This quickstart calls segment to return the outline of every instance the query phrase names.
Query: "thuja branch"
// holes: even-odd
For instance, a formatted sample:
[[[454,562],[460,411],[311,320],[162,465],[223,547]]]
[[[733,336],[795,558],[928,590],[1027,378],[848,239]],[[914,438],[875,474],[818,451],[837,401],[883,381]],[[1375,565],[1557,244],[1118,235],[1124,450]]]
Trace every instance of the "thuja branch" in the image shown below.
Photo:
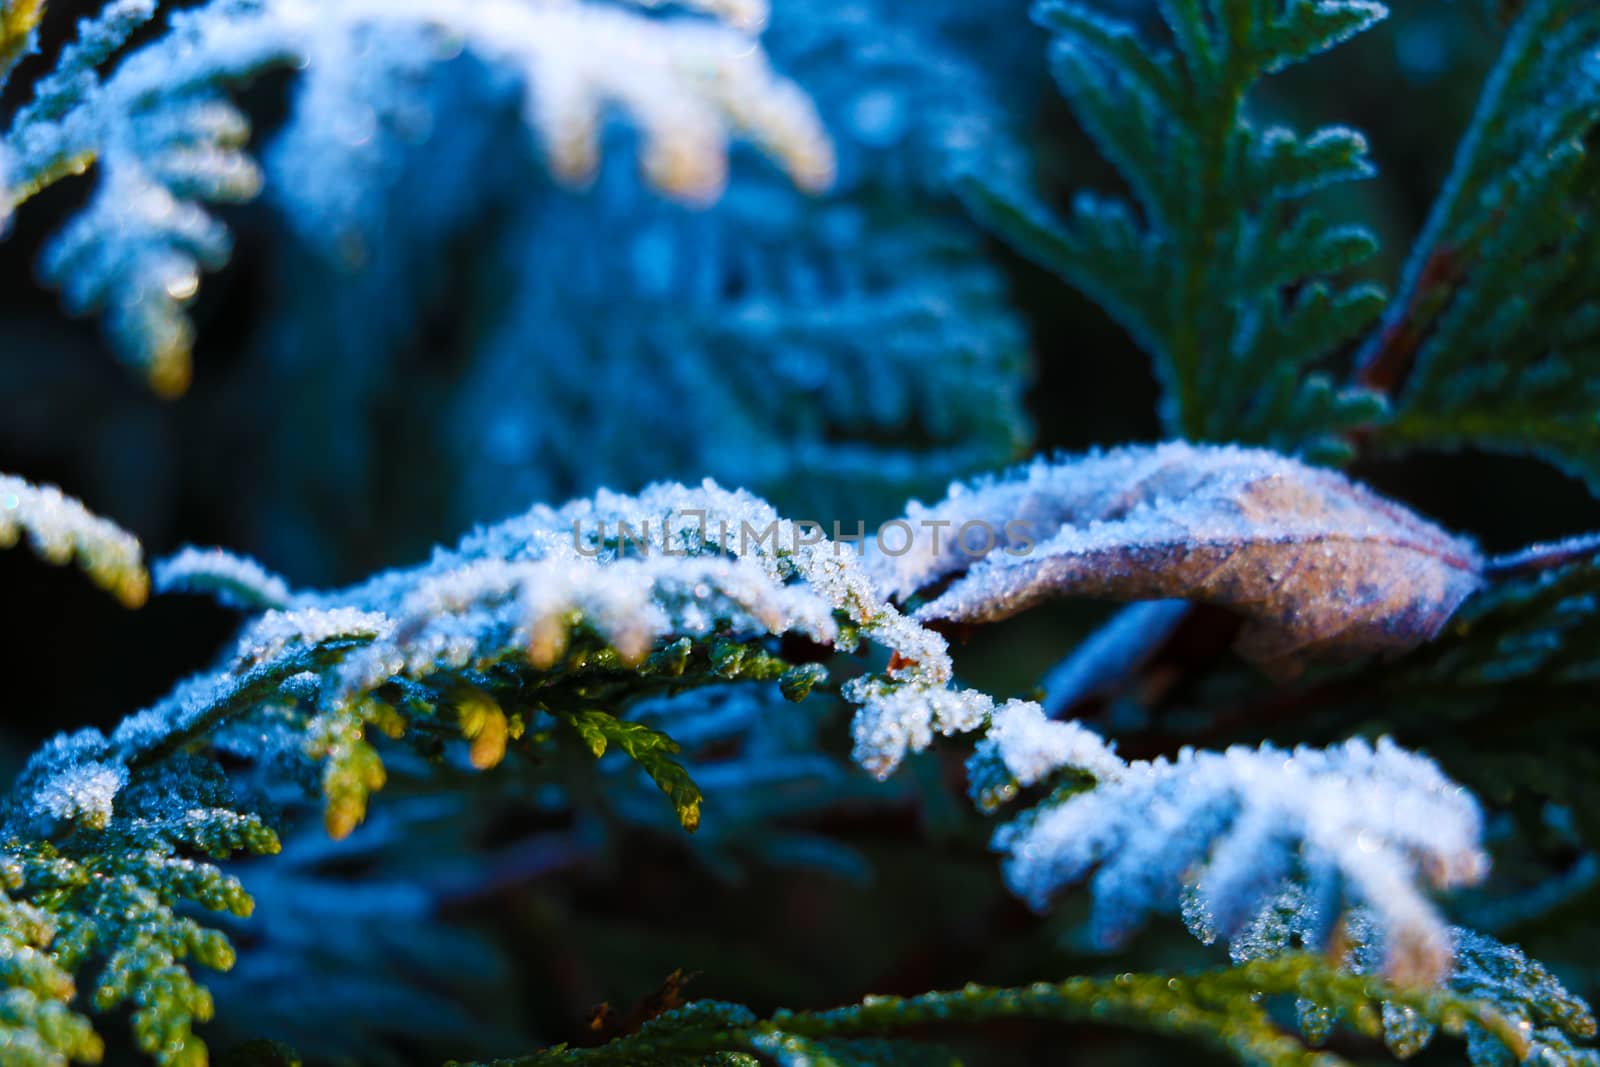
[[[1004,988],[977,985],[912,997],[868,997],[857,1004],[824,1011],[780,1011],[762,1021],[737,1005],[698,1001],[646,1023],[639,1031],[598,1048],[579,1049],[557,1046],[528,1056],[495,1062],[495,1067],[618,1067],[737,1052],[774,1058],[779,1062],[831,1062],[839,1044],[866,1038],[902,1038],[935,1029],[1017,1020],[1063,1023],[1091,1022],[1197,1040],[1247,1063],[1299,1064],[1311,1053],[1304,1043],[1274,1026],[1262,998],[1293,996],[1340,1007],[1358,1030],[1375,1037],[1381,1030],[1376,1003],[1387,1002],[1410,1010],[1456,1035],[1471,1025],[1482,1029],[1520,1061],[1528,1052],[1528,1040],[1511,1020],[1492,1007],[1440,989],[1405,989],[1335,969],[1317,956],[1288,956],[1186,975],[1128,974]]]
[[[1492,150],[1509,102],[1529,75],[1539,50],[1538,22],[1527,19],[1521,32],[1508,40],[1501,59],[1489,80],[1467,133],[1459,145],[1453,170],[1435,202],[1408,264],[1401,289],[1356,358],[1356,375],[1361,384],[1391,392],[1402,385],[1411,363],[1431,325],[1449,304],[1454,292],[1468,274],[1472,260],[1502,212],[1473,215],[1478,206],[1473,199],[1485,177],[1485,158]],[[1469,242],[1451,241],[1451,230],[1474,216]]]

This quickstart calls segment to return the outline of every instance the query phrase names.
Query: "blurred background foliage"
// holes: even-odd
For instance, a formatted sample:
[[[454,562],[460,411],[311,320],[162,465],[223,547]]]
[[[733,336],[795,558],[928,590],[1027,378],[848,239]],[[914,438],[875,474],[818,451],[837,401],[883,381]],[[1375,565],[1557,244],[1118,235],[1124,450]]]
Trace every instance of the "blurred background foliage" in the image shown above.
[[[525,160],[506,86],[466,57],[421,74],[422,111],[365,165],[286,119],[288,81],[266,79],[243,97],[269,177],[263,200],[223,211],[239,238],[232,264],[202,289],[195,382],[181,400],[159,400],[109,357],[95,323],[69,318],[34,278],[39,246],[92,188],[93,175],[57,186],[20,214],[0,256],[0,468],[58,484],[140,535],[154,556],[191,541],[239,548],[300,585],[346,583],[539,500],[708,475],[761,492],[790,515],[871,526],[956,478],[1041,450],[1155,438],[1157,393],[1145,358],[1101,311],[976,228],[952,192],[952,172],[969,153],[1035,167],[1047,190],[1112,186],[1116,179],[1076,127],[1045,73],[1045,39],[1019,2],[778,0],[766,42],[776,65],[814,95],[841,151],[837,190],[808,200],[752,160],[739,159],[728,198],[706,211],[666,204],[641,187],[626,153],[615,152],[589,191],[556,190]],[[844,766],[845,716],[821,702],[728,715],[731,732],[685,745],[707,794],[708,827],[691,840],[620,794],[583,816],[537,793],[474,778],[448,790],[414,788],[403,772],[363,831],[337,845],[311,833],[248,877],[260,907],[235,933],[241,964],[216,983],[218,1041],[273,1035],[325,1061],[417,1063],[583,1038],[587,1009],[603,1000],[623,1009],[676,968],[700,972],[691,994],[741,1000],[760,1012],[978,982],[1013,984],[1109,967],[1076,938],[1073,901],[1041,921],[1003,891],[982,820],[960,800],[960,753],[924,755],[891,787],[874,787]],[[1363,272],[1391,287],[1449,165],[1503,31],[1491,4],[1401,0],[1387,24],[1270,85],[1265,116],[1299,126],[1343,122],[1367,133],[1380,177],[1326,194],[1330,212],[1366,220],[1384,247]],[[136,617],[25,553],[1,553],[0,572],[11,624],[0,768],[8,777],[41,739],[67,726],[111,724],[208,660],[230,633],[232,616],[199,601],[160,598]],[[1465,453],[1359,465],[1354,473],[1496,551],[1600,525],[1600,507],[1580,483],[1534,461]],[[968,682],[998,695],[1023,694],[1107,611],[1072,604],[998,627],[957,652]],[[1496,931],[1549,962],[1580,995],[1600,994],[1593,886],[1566,905]],[[763,720],[805,714],[823,765],[758,798],[735,769],[718,807],[716,766],[735,764]],[[1162,1050],[1147,1038],[1018,1026],[1004,1032],[1008,1062],[1133,1062]],[[1172,925],[1148,930],[1114,964],[1124,970],[1181,967],[1213,956]],[[1191,720],[1123,731],[1130,755],[1171,749]],[[752,853],[712,818],[780,826],[782,846]],[[1509,877],[1568,848],[1557,825],[1528,857],[1501,856]],[[1317,727],[1268,718],[1265,735],[1293,743]],[[1145,0],[1118,0],[1122,12],[1156,28]],[[1210,680],[1224,694],[1255,681]]]

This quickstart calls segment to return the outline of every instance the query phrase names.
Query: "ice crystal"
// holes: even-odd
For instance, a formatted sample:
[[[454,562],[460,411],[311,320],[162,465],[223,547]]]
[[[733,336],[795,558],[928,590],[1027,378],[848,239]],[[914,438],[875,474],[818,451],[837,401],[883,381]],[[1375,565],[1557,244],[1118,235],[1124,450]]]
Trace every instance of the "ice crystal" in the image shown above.
[[[1126,764],[1113,753],[1113,746],[1079,723],[1049,720],[1037,704],[1013,699],[996,712],[976,758],[982,759],[991,752],[1020,786],[1032,786],[1063,767],[1083,771],[1099,782],[1114,781],[1123,774]]]

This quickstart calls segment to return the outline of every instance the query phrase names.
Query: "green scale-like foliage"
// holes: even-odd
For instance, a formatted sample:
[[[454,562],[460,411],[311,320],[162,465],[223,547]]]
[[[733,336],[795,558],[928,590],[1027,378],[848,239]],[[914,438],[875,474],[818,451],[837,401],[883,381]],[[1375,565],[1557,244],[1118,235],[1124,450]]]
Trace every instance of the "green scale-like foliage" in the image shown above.
[[[1378,434],[1378,444],[1394,449],[1472,446],[1542,456],[1600,491],[1600,303],[1600,229],[1595,216],[1597,172],[1586,145],[1600,119],[1600,61],[1594,50],[1600,35],[1600,13],[1589,6],[1542,0],[1527,4],[1513,27],[1406,273],[1405,283],[1378,333],[1361,353],[1363,375],[1385,386],[1400,384],[1393,417]]]
[[[823,1011],[781,1011],[764,1020],[739,1005],[698,1001],[650,1020],[636,1032],[593,1050],[556,1047],[526,1057],[496,1062],[495,1067],[640,1067],[644,1065],[775,1062],[782,1067],[840,1067],[952,1065],[962,1062],[952,1054],[907,1036],[1009,1020],[1067,1023],[1089,1022],[1162,1033],[1211,1047],[1243,1063],[1281,1067],[1314,1063],[1331,1067],[1347,1062],[1330,1052],[1319,1052],[1274,1024],[1270,1010],[1283,998],[1318,1004],[1359,1033],[1375,1038],[1385,1033],[1385,1011],[1403,1011],[1425,1024],[1474,1040],[1520,1062],[1535,1049],[1518,1022],[1526,1009],[1515,999],[1549,992],[1531,984],[1498,987],[1505,1000],[1470,1000],[1450,990],[1404,990],[1337,969],[1314,957],[1286,956],[1221,970],[1170,976],[1132,973],[1005,989],[972,984],[960,990],[910,997],[874,996],[854,1005]],[[1581,1053],[1569,1059],[1556,1054],[1547,1062],[1580,1064]],[[1594,1022],[1586,1017],[1575,1024],[1580,1031]]]
[[[1330,2],[1255,0],[1172,0],[1161,6],[1177,50],[1154,50],[1130,27],[1079,3],[1048,2],[1036,8],[1036,18],[1055,34],[1053,72],[1075,114],[1128,184],[1129,197],[1081,194],[1069,219],[1059,221],[1004,175],[974,175],[968,195],[977,212],[1029,255],[1099,302],[1149,352],[1164,390],[1163,424],[1171,435],[1342,450],[1332,433],[1370,421],[1381,411],[1379,398],[1364,390],[1339,389],[1315,368],[1376,320],[1384,296],[1370,284],[1339,285],[1331,278],[1371,257],[1376,239],[1364,228],[1335,223],[1304,201],[1315,190],[1372,174],[1361,135],[1337,126],[1305,134],[1253,121],[1248,104],[1258,82],[1372,25],[1385,14],[1381,6],[1361,0]]]
[[[706,484],[543,508],[475,534],[422,566],[328,593],[298,593],[252,564],[216,553],[184,554],[157,571],[158,586],[210,591],[250,614],[237,643],[216,665],[105,737],[92,730],[54,740],[29,763],[0,812],[0,1037],[6,1064],[61,1066],[104,1056],[88,1013],[130,1012],[136,1044],[161,1064],[204,1064],[211,999],[190,967],[228,968],[234,951],[217,927],[253,909],[244,885],[217,865],[230,854],[273,854],[286,819],[266,801],[287,782],[321,798],[330,837],[354,833],[394,767],[515,774],[536,787],[598,778],[626,804],[657,790],[683,830],[717,819],[681,757],[716,701],[673,715],[672,697],[750,682],[798,701],[819,685],[858,705],[855,759],[880,778],[940,735],[986,729],[972,782],[984,808],[1038,786],[1038,803],[996,834],[1012,888],[1040,907],[1081,879],[1118,938],[1156,909],[1186,907],[1203,940],[1228,937],[1236,965],[1211,972],[1088,977],[1011,989],[981,987],[761,1018],[734,1004],[690,1004],[596,1049],[551,1048],[513,1063],[951,1063],[925,1031],[1009,1019],[1107,1023],[1179,1037],[1256,1064],[1339,1063],[1316,1047],[1337,1022],[1409,1056],[1439,1031],[1465,1036],[1473,1063],[1593,1063],[1591,1012],[1521,952],[1442,924],[1415,883],[1446,889],[1481,877],[1479,808],[1433,764],[1388,742],[1326,750],[1261,748],[1128,760],[1090,728],[956,687],[944,639],[906,617],[839,548],[749,496]],[[1163,418],[1174,435],[1266,442],[1323,456],[1466,443],[1536,452],[1587,474],[1594,430],[1585,361],[1593,254],[1583,142],[1595,118],[1591,62],[1600,16],[1550,0],[1522,5],[1449,184],[1386,320],[1379,291],[1334,280],[1372,255],[1372,236],[1318,215],[1309,194],[1370,173],[1361,136],[1339,127],[1304,135],[1260,124],[1253,111],[1260,82],[1377,22],[1384,9],[1360,0],[1164,0],[1165,47],[1077,3],[1045,2],[1038,17],[1056,35],[1055,74],[1078,118],[1127,183],[1126,197],[1083,197],[1068,221],[1056,221],[1007,174],[970,174],[966,191],[982,216],[1107,309],[1151,355],[1165,391]],[[1368,689],[1462,725],[1532,692],[1587,711],[1595,567],[1580,545],[1559,562],[1502,558],[1438,643],[1373,678]],[[27,530],[47,559],[78,553],[95,576],[133,601],[144,574],[125,542],[41,537],[49,522],[95,532],[31,488],[8,540]],[[1509,759],[1475,777],[1589,812],[1593,780],[1577,742],[1572,766],[1519,776]],[[28,196],[88,152],[115,170],[116,138],[48,142],[18,190]],[[31,43],[37,5],[0,2],[0,74]],[[1310,886],[1275,943],[1260,901],[1303,876]],[[1318,370],[1366,335],[1347,388]],[[889,654],[881,669],[832,658],[869,640]],[[621,753],[627,779],[593,775],[594,760]],[[817,313],[825,330],[890,320]],[[187,267],[166,288],[174,310],[191,290]],[[68,237],[67,249],[98,250],[93,224]],[[1280,1024],[1288,1005],[1299,1009],[1304,1041]],[[238,127],[221,122],[218,145],[232,152]],[[113,10],[143,20],[147,6],[128,1]],[[240,73],[284,57],[240,57]],[[762,788],[752,773],[721,793]],[[830,669],[859,674],[835,688]]]
[[[262,797],[288,783],[322,793],[329,835],[344,838],[364,820],[370,796],[387,781],[384,747],[403,743],[427,763],[484,771],[509,762],[535,780],[556,782],[614,750],[630,758],[664,795],[684,830],[700,824],[702,793],[678,758],[679,742],[627,713],[650,698],[732,683],[764,683],[799,701],[828,677],[823,667],[786,656],[780,637],[801,648],[854,647],[864,636],[903,654],[909,664],[876,679],[865,701],[941,688],[950,678],[942,641],[879,600],[850,555],[802,524],[782,523],[764,502],[708,485],[698,490],[659,485],[639,498],[604,496],[559,510],[543,508],[475,534],[415,570],[381,574],[360,587],[328,593],[296,593],[254,564],[219,552],[186,551],[156,568],[159,587],[209,592],[255,613],[217,669],[189,679],[160,703],[127,719],[108,738],[90,729],[52,741],[29,763],[0,812],[0,855],[5,858],[7,932],[0,1047],[23,1050],[47,1067],[97,1060],[102,1049],[83,1012],[131,1009],[136,1044],[162,1065],[204,1064],[208,1050],[191,1028],[212,1016],[212,998],[189,971],[192,964],[226,970],[235,958],[226,936],[188,914],[185,905],[247,917],[254,904],[241,883],[215,863],[236,853],[264,855],[278,851],[277,822]]]
[[[1081,193],[1069,218],[1059,219],[1014,174],[982,168],[967,183],[976,213],[1025,253],[1101,304],[1151,356],[1163,390],[1163,422],[1168,433],[1192,438],[1268,443],[1322,459],[1468,447],[1540,456],[1597,487],[1600,426],[1595,357],[1600,243],[1593,207],[1597,189],[1587,146],[1600,115],[1600,12],[1554,0],[1513,6],[1500,57],[1392,301],[1372,284],[1341,285],[1333,279],[1370,259],[1377,240],[1365,227],[1332,222],[1307,199],[1317,189],[1373,174],[1362,134],[1339,126],[1302,134],[1251,120],[1252,93],[1266,77],[1315,55],[1380,21],[1387,11],[1365,0],[1167,0],[1159,6],[1175,47],[1163,50],[1088,4],[1050,0],[1036,7],[1036,19],[1055,34],[1054,73],[1076,117],[1128,185],[1127,197]]]
[[[185,904],[246,917],[253,904],[241,885],[213,863],[237,852],[268,854],[279,849],[275,832],[236,798],[214,766],[180,755],[143,774],[114,774],[131,783],[118,792],[115,817],[105,796],[108,780],[89,768],[111,768],[112,763],[78,762],[103,751],[105,742],[91,731],[60,741],[31,764],[6,811],[3,848],[11,877],[4,907],[23,919],[30,950],[15,958],[27,968],[8,976],[6,999],[13,1008],[0,1032],[25,1055],[17,1063],[46,1065],[99,1059],[102,1046],[73,998],[80,992],[99,1013],[131,1008],[136,1044],[160,1064],[205,1064],[206,1046],[191,1033],[192,1024],[212,1017],[211,997],[189,973],[190,962],[221,970],[233,965],[234,953],[225,936],[182,913]],[[62,815],[59,825],[41,825],[37,809],[30,815],[17,796],[49,797],[52,790],[82,799],[80,810],[65,811],[45,800],[45,811]]]

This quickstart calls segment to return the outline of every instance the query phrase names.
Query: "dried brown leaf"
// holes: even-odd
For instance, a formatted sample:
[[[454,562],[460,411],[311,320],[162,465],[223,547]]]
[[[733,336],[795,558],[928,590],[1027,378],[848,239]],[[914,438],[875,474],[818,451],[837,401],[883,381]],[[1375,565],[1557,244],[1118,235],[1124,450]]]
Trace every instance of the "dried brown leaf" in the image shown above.
[[[1000,480],[956,489],[935,508],[914,508],[907,520],[919,531],[914,553],[879,559],[879,570],[903,595],[964,569],[966,574],[915,614],[924,622],[984,622],[1008,617],[1051,597],[1082,596],[1126,601],[1178,598],[1225,606],[1246,619],[1234,647],[1243,657],[1274,673],[1292,673],[1309,659],[1400,653],[1432,638],[1481,581],[1482,561],[1474,546],[1335,472],[1311,467],[1268,451],[1175,442],[1036,463]],[[922,532],[944,522],[945,542],[936,547]]]

